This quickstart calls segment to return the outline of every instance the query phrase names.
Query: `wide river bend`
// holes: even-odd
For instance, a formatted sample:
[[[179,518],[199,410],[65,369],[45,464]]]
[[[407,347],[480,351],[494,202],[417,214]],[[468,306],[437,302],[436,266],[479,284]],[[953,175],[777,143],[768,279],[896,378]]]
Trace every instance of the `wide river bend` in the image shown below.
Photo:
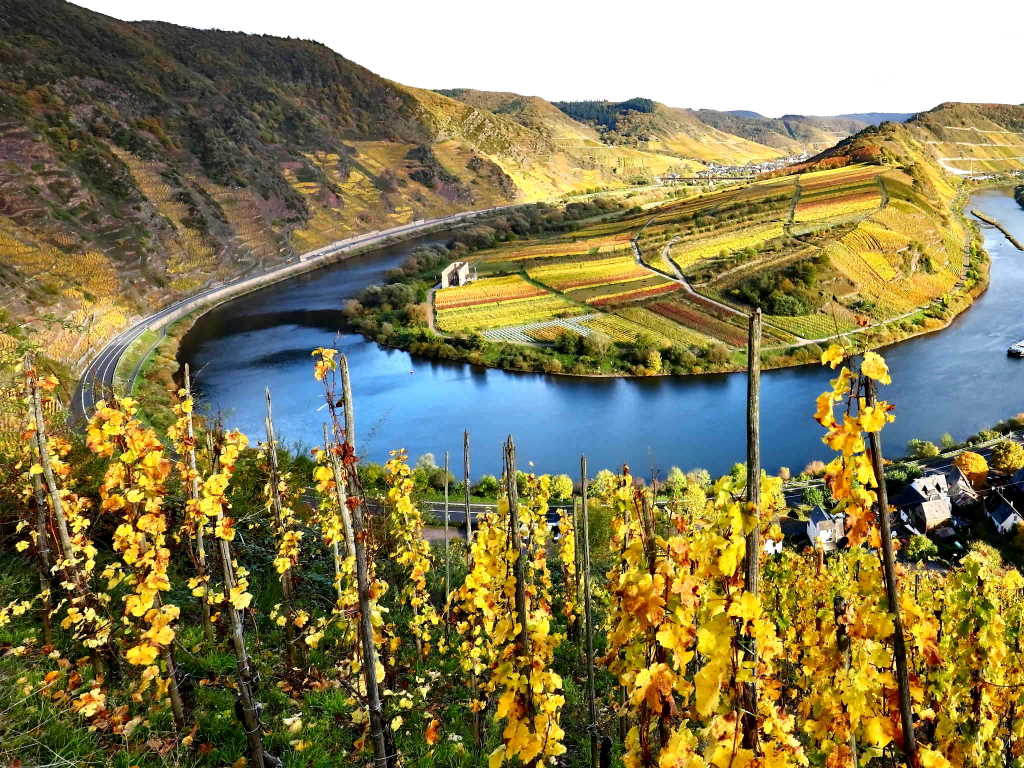
[[[745,374],[633,379],[592,379],[513,373],[416,358],[403,351],[383,349],[358,335],[338,333],[341,302],[382,277],[424,238],[385,248],[231,301],[202,316],[184,340],[179,359],[192,365],[197,390],[209,409],[221,413],[227,426],[240,428],[256,440],[263,437],[263,387],[271,386],[278,434],[287,445],[308,447],[318,443],[324,414],[319,383],[313,380],[310,351],[317,346],[337,346],[349,357],[355,394],[359,453],[368,459],[382,461],[391,449],[406,448],[413,458],[430,451],[439,459],[450,450],[454,469],[461,474],[462,431],[472,432],[472,474],[498,473],[501,442],[509,432],[516,436],[520,465],[532,462],[537,471],[573,473],[584,451],[593,469],[630,464],[636,473],[666,472],[672,465],[723,472],[744,456]],[[884,431],[889,454],[899,454],[912,436],[935,440],[946,431],[959,439],[1024,410],[1024,360],[1007,358],[1006,347],[1024,337],[1024,259],[995,228],[983,225],[992,265],[990,289],[947,329],[904,342],[885,350],[894,381],[881,395],[896,404],[897,421]],[[827,385],[829,371],[813,366],[767,372],[763,378],[763,462],[771,471],[784,464],[798,471],[811,459],[829,457],[820,440],[822,429],[811,419],[816,395]],[[970,203],[1002,222],[1024,241],[1024,212],[1004,189],[978,192]]]

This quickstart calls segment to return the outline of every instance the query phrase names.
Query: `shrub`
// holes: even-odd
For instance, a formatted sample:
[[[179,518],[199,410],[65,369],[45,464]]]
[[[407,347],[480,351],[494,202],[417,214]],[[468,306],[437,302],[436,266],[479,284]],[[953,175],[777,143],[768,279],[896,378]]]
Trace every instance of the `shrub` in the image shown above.
[[[905,558],[912,562],[918,562],[935,556],[938,552],[937,546],[927,536],[921,535],[916,535],[911,537],[904,551]]]
[[[1009,440],[1005,440],[994,446],[991,458],[991,467],[1002,474],[1011,474],[1024,467],[1024,447],[1017,443]]]
[[[938,456],[940,452],[939,447],[930,441],[926,441],[915,438],[909,441],[907,447],[908,455],[915,458],[930,458]]]

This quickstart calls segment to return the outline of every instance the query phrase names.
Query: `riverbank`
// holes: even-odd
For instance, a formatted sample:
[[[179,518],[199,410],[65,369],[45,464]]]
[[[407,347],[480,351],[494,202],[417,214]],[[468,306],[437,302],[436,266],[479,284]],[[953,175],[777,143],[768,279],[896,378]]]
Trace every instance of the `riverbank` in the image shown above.
[[[661,346],[642,336],[633,341],[612,341],[596,333],[585,335],[574,332],[556,333],[551,341],[540,339],[534,342],[497,341],[479,333],[442,333],[435,328],[434,286],[439,278],[439,267],[463,256],[467,244],[456,240],[450,254],[444,249],[424,268],[414,255],[414,267],[406,267],[385,286],[371,286],[346,307],[346,315],[353,329],[386,348],[405,350],[417,356],[448,362],[459,362],[516,373],[538,373],[577,378],[623,378],[702,375],[738,372],[746,369],[746,353],[740,344],[731,349],[719,343]],[[944,329],[972,304],[988,287],[987,257],[977,227],[964,215],[969,192],[1003,185],[992,182],[963,189],[952,200],[948,210],[965,231],[964,256],[957,281],[949,291],[910,311],[822,338],[796,339],[791,343],[764,343],[761,366],[769,370],[812,364],[818,359],[823,347],[838,341],[856,352],[884,347]],[[386,302],[376,298],[374,292],[388,291]]]

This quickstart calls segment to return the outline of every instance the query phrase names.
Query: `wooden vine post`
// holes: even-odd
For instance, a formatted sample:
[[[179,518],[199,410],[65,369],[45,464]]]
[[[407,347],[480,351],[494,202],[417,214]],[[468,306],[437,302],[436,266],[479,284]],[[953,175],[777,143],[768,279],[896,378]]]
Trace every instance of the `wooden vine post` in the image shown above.
[[[516,614],[519,625],[518,642],[521,663],[524,669],[529,669],[532,662],[532,656],[528,625],[528,612],[525,586],[527,553],[524,548],[519,524],[517,479],[516,474],[516,450],[513,438],[509,435],[505,447],[504,456],[506,491],[509,508],[509,540],[514,560],[513,570],[515,581],[514,597]],[[532,695],[527,697],[527,709],[529,716],[534,717]]]
[[[278,536],[282,535],[284,530],[283,507],[280,488],[281,477],[277,452],[276,432],[273,424],[272,401],[270,390],[268,386],[265,390],[266,413],[265,424],[270,472],[271,502],[278,530]],[[279,575],[286,615],[285,629],[286,641],[286,661],[290,669],[303,665],[305,660],[301,643],[297,642],[294,619],[295,615],[293,590],[294,586],[292,569],[289,567]]]
[[[469,563],[471,556],[472,534],[472,522],[470,492],[470,435],[467,429],[464,433],[463,455],[464,473],[464,490],[466,525],[467,553],[467,563]]]
[[[85,600],[89,602],[92,596],[85,578],[74,555],[74,550],[59,488],[50,458],[48,435],[42,405],[37,377],[35,373],[31,354],[27,354],[24,363],[29,399],[30,414],[34,429],[33,441],[38,461],[42,469],[42,475],[51,510],[55,520],[60,551],[57,561],[68,574],[76,592]],[[94,677],[99,678],[105,674],[105,666],[99,649],[92,648],[90,654]]]
[[[904,737],[904,755],[907,765],[917,765],[917,748],[914,730],[912,704],[909,680],[905,639],[898,596],[887,491],[883,469],[883,456],[879,431],[868,432],[872,465],[877,484],[878,517],[881,540],[881,556],[887,601],[894,626],[893,643],[898,688],[901,723]],[[863,376],[867,407],[873,407],[877,400],[875,382],[869,377]]]
[[[191,480],[188,487],[190,501],[198,505],[200,494],[196,455],[196,444],[192,409],[186,415],[187,454],[186,458]],[[204,529],[204,520],[196,520],[195,546],[196,550],[196,574],[201,584],[208,588],[208,568]],[[201,619],[204,636],[208,642],[214,640],[214,633],[209,602],[204,595],[201,604]],[[185,398],[192,399],[191,389],[190,367],[187,362],[184,367],[184,380]]]
[[[445,450],[444,457],[444,547],[445,571],[445,632],[448,634],[447,608],[451,591],[451,581],[449,549],[449,452]]]
[[[230,626],[232,647],[235,655],[238,675],[238,703],[250,758],[255,768],[269,768],[277,761],[266,759],[270,756],[264,754],[259,709],[255,696],[255,679],[244,638],[243,614],[228,600],[224,601],[222,608],[228,615]],[[218,537],[217,541],[223,579],[224,594],[229,595],[237,587],[231,544],[226,538]],[[216,518],[218,526],[223,524],[224,515],[222,506],[218,504]],[[219,458],[214,458],[214,472],[219,470]],[[217,456],[215,450],[212,455]]]
[[[44,643],[51,646],[53,642],[51,615],[53,609],[52,596],[52,559],[49,542],[48,512],[46,494],[39,475],[33,473],[32,478],[34,500],[36,507],[36,550],[42,599],[41,614],[41,620],[43,628]]]
[[[593,623],[591,601],[591,573],[588,494],[588,469],[586,456],[580,456],[580,470],[583,570],[583,593],[585,628],[585,641],[588,708],[590,743],[591,768],[598,768],[599,748],[595,683],[593,640]]]
[[[368,533],[364,499],[361,491],[353,445],[349,438],[348,427],[354,428],[354,404],[345,355],[339,355],[339,365],[341,369],[346,428],[345,438],[340,457],[336,451],[331,451],[336,471],[344,469],[346,485],[337,484],[337,493],[342,496],[342,487],[348,488],[349,498],[339,498],[343,510],[351,509],[352,542],[355,566],[359,607],[358,628],[362,650],[364,681],[366,690],[371,740],[375,757],[374,764],[383,768],[392,768],[398,764],[397,756],[391,748],[393,744],[389,726],[384,715],[377,674],[378,656],[374,639],[367,541]],[[336,442],[340,426],[335,417],[334,428]]]
[[[762,314],[758,307],[750,316],[748,341],[747,366],[748,377],[746,427],[747,446],[746,479],[746,501],[749,530],[746,535],[745,578],[746,590],[756,596],[759,591],[760,570],[761,480],[760,429],[760,362]],[[754,680],[744,685],[744,710],[742,718],[743,743],[745,748],[756,750],[758,742],[757,702],[758,693]],[[745,650],[746,659],[755,667],[757,662],[757,652],[754,639],[749,637]]]

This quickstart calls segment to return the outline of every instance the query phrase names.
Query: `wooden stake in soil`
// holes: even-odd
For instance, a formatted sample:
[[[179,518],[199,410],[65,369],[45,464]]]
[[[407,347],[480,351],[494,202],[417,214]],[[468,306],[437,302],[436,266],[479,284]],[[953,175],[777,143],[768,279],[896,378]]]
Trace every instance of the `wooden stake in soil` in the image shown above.
[[[464,431],[463,462],[464,460],[464,483],[466,530],[467,552],[467,564],[470,560],[471,556],[470,554],[472,541],[472,523],[470,493],[470,436],[468,431]]]
[[[901,721],[904,738],[904,754],[907,765],[916,765],[916,747],[904,632],[898,598],[887,491],[883,469],[883,461],[880,434],[876,431],[868,433],[872,464],[877,484],[878,516],[881,539],[881,555],[886,593],[890,614],[894,624],[893,647],[896,666]],[[863,377],[866,389],[866,402],[869,407],[876,404],[875,383],[870,377]]]
[[[265,426],[269,456],[271,497],[273,510],[279,535],[283,533],[284,528],[283,511],[283,504],[280,490],[281,476],[278,462],[276,434],[273,421],[271,392],[268,386],[265,390],[266,413]],[[301,644],[297,642],[294,620],[295,616],[292,568],[288,567],[285,571],[279,574],[279,579],[286,616],[285,628],[286,640],[286,661],[289,669],[304,665],[304,656]]]
[[[745,576],[746,590],[755,595],[759,592],[760,541],[761,465],[759,436],[760,432],[760,357],[762,316],[759,307],[750,315],[748,345],[747,438],[746,494],[747,514],[753,517],[752,525],[746,537]],[[743,743],[745,748],[757,750],[758,736],[756,683],[752,681],[744,685],[744,711],[742,717]],[[748,661],[757,665],[757,651],[753,638],[748,638],[745,654]]]
[[[200,493],[196,457],[196,445],[192,409],[186,415],[186,428],[187,444],[186,459],[191,479],[188,490],[190,501],[198,505]],[[208,589],[208,575],[207,554],[205,546],[204,521],[198,519],[195,537],[196,557],[196,575],[202,585]],[[205,595],[201,601],[202,626],[204,635],[207,641],[213,641],[214,634],[209,603]],[[185,397],[191,399],[190,365],[186,363],[184,367],[184,381]]]
[[[523,545],[519,523],[516,463],[516,451],[513,439],[509,434],[504,451],[506,491],[509,507],[509,522],[510,544],[515,557],[514,567],[515,585],[515,604],[518,622],[520,627],[518,640],[520,660],[523,669],[529,669],[532,659],[528,625],[528,611],[525,592],[526,566],[527,553]],[[533,715],[533,696],[527,695],[527,709],[531,719]]]
[[[43,412],[40,392],[31,354],[26,354],[24,364],[27,380],[30,413],[34,427],[34,441],[38,461],[43,470],[42,474],[49,500],[51,510],[55,519],[60,549],[58,562],[71,563],[65,570],[80,597],[87,602],[95,602],[88,584],[74,555],[74,550],[56,478],[50,458],[47,428]],[[105,675],[105,666],[99,649],[94,648],[89,651],[95,679]],[[92,607],[100,609],[98,604]]]
[[[449,548],[449,452],[445,450],[444,457],[444,548],[445,570],[445,632],[448,633],[448,624],[447,620],[448,604],[451,588],[450,581],[451,583]]]
[[[223,605],[223,610],[228,614],[231,633],[231,640],[236,662],[238,681],[238,704],[242,722],[245,732],[250,759],[256,768],[268,768],[269,764],[277,761],[265,759],[258,706],[255,697],[255,679],[245,642],[242,613],[227,599]],[[228,596],[237,585],[230,542],[222,538],[217,539],[224,585],[224,594]],[[218,507],[217,523],[221,524],[223,520],[223,510]]]
[[[397,765],[398,758],[391,748],[394,742],[384,715],[376,669],[378,658],[372,626],[372,603],[370,592],[369,558],[366,546],[368,534],[365,506],[355,461],[354,446],[349,440],[349,427],[354,434],[354,404],[345,355],[339,355],[339,366],[343,372],[342,381],[346,423],[346,444],[339,458],[337,451],[332,451],[335,470],[343,469],[348,492],[355,500],[351,507],[351,520],[359,609],[358,625],[363,657],[363,671],[366,690],[371,737],[375,756],[374,766],[389,768]],[[343,511],[348,509],[347,499],[340,499]],[[335,420],[334,428],[336,438],[340,426]],[[343,486],[338,485],[339,495]]]
[[[588,494],[588,472],[586,456],[581,456],[580,463],[581,507],[583,559],[583,593],[585,624],[585,638],[588,708],[591,763],[592,768],[598,768],[599,752],[599,744],[595,684],[593,639],[593,622],[592,618],[590,577],[591,573]]]

